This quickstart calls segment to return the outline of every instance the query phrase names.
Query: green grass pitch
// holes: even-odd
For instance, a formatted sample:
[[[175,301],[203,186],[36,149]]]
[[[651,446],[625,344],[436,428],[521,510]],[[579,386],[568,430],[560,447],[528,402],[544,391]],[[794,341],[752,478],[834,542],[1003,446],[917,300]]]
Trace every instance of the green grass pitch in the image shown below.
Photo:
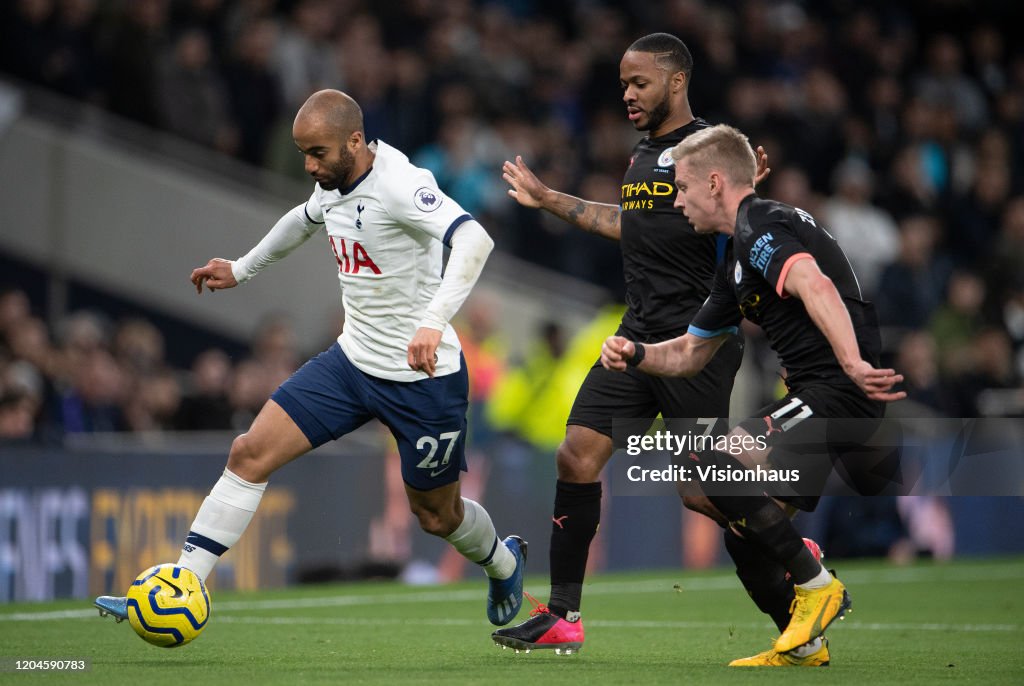
[[[854,612],[831,628],[832,664],[828,669],[739,669],[726,667],[727,661],[766,649],[776,632],[750,602],[729,570],[690,572],[667,571],[596,576],[584,588],[586,643],[579,655],[555,656],[550,650],[519,654],[493,646],[484,612],[485,583],[482,578],[452,586],[411,588],[388,582],[302,587],[255,594],[220,594],[212,588],[213,614],[205,633],[190,645],[174,649],[153,648],[138,639],[128,625],[101,618],[82,601],[0,606],[0,658],[89,658],[92,666],[88,673],[0,673],[0,683],[61,682],[80,684],[211,684],[471,684],[531,686],[542,684],[801,684],[806,683],[879,684],[1024,684],[1024,557],[893,567],[875,562],[841,562],[837,566],[852,595]],[[527,589],[546,599],[546,577],[528,577]]]

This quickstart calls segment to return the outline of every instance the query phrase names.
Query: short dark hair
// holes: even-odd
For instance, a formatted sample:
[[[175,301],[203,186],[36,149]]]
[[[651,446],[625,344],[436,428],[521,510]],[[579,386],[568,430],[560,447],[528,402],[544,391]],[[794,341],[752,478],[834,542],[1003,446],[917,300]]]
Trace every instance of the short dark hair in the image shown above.
[[[685,43],[675,36],[667,33],[653,33],[637,39],[627,50],[655,54],[658,65],[672,72],[682,71],[686,76],[688,84],[693,70],[693,58]]]

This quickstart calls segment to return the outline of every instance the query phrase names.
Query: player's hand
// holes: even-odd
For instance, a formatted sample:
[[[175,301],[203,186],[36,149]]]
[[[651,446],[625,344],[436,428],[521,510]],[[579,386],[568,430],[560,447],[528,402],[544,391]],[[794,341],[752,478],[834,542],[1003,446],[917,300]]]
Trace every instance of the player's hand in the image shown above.
[[[626,361],[632,359],[635,353],[635,347],[633,343],[627,339],[619,336],[612,336],[607,338],[602,347],[601,360],[602,365],[607,369],[615,371],[624,371],[627,367]]]
[[[906,397],[906,391],[891,392],[894,385],[903,381],[904,377],[891,369],[876,369],[869,363],[863,360],[858,360],[846,369],[847,374],[866,395],[870,399],[878,401],[889,402],[900,400]]]
[[[521,205],[530,208],[541,208],[544,196],[550,189],[541,182],[523,161],[522,157],[517,155],[514,163],[505,160],[503,167],[503,179],[512,187],[506,192]]]
[[[415,370],[426,372],[430,377],[434,376],[438,359],[436,353],[442,337],[442,331],[421,326],[416,332],[408,347],[408,354],[407,359],[409,367]]]
[[[768,157],[762,145],[756,148],[757,166],[754,182],[755,187],[758,185],[770,174],[771,170],[768,166]]]
[[[238,285],[231,268],[232,261],[220,258],[213,258],[205,266],[197,268],[192,271],[190,279],[197,289],[197,293],[201,294],[204,285],[212,292],[216,290],[231,288]]]

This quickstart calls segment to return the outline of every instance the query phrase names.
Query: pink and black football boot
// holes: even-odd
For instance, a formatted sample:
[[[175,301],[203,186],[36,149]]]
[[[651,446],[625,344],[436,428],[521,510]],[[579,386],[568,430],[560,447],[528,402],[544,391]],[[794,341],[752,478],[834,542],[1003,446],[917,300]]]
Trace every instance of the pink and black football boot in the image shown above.
[[[523,593],[533,607],[528,620],[512,627],[498,630],[492,633],[492,638],[496,644],[504,649],[511,648],[517,653],[523,651],[527,653],[536,649],[553,649],[556,654],[571,654],[579,652],[584,641],[584,630],[582,622],[577,613],[570,613],[576,616],[574,621],[569,621],[552,613],[547,606],[541,603],[528,593]]]

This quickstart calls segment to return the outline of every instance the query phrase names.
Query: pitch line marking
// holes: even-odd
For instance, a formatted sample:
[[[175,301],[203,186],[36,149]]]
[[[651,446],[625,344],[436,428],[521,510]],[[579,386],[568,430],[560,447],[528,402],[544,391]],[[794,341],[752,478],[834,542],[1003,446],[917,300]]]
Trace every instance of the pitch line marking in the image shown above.
[[[218,622],[232,623],[282,625],[307,625],[374,626],[411,625],[432,626],[481,626],[483,621],[452,618],[438,618],[410,619],[406,618],[280,617],[218,616]],[[970,624],[964,625],[937,623],[895,623],[876,622],[870,623],[845,621],[843,629],[874,631],[929,631],[956,632],[1012,632],[1024,629],[1020,624]],[[771,623],[759,622],[733,622],[630,620],[588,620],[588,625],[603,628],[638,629],[650,629],[654,630],[677,629],[742,628],[757,629],[769,628]]]
[[[217,613],[333,607],[434,602],[477,602],[481,594],[480,590],[434,590],[406,593],[325,596],[281,599],[228,601],[216,605]],[[976,583],[1001,580],[1024,579],[1024,566],[1014,564],[1010,566],[982,565],[950,569],[941,567],[919,568],[897,568],[877,570],[852,570],[841,575],[844,581],[850,584],[894,584],[945,581]],[[612,581],[596,582],[585,586],[586,595],[657,593],[667,592],[678,584],[685,591],[716,591],[737,590],[741,587],[735,576],[722,576],[687,578],[669,577],[639,581]],[[42,621],[93,617],[97,614],[93,609],[0,613],[0,621]],[[997,625],[1013,627],[1018,625]],[[588,624],[600,621],[592,620]]]

